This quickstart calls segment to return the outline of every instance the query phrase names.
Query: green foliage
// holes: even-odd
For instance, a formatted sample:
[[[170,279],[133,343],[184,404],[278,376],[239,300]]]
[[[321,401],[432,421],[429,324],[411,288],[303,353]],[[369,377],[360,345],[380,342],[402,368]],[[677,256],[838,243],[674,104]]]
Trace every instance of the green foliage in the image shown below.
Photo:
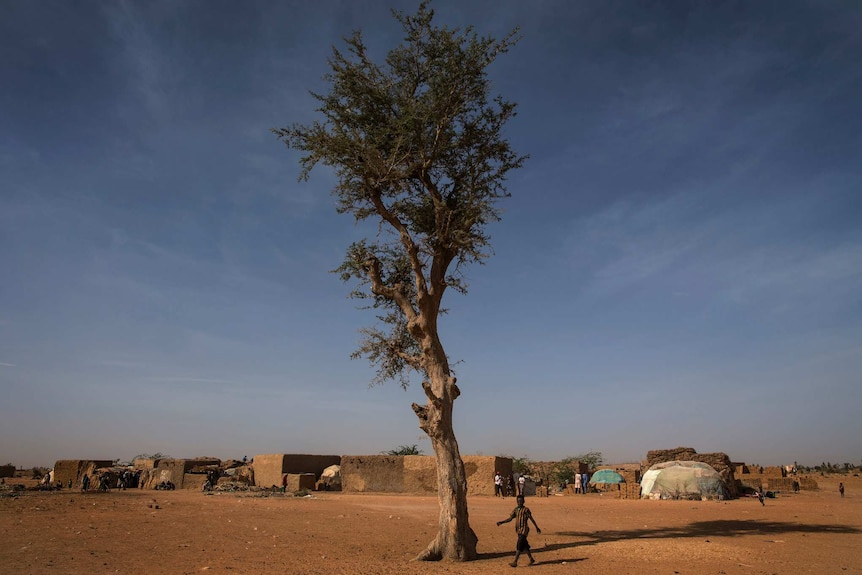
[[[578,463],[585,463],[591,471],[603,463],[603,457],[601,452],[595,451],[565,458],[552,464],[549,473],[550,480],[557,484],[565,482],[573,483]]]
[[[590,470],[593,470],[604,463],[604,461],[602,453],[598,451],[591,451],[586,453],[580,454],[568,459],[576,460],[587,464]]]
[[[360,31],[345,39],[346,50],[334,49],[329,61],[328,92],[314,94],[322,118],[307,126],[296,124],[272,131],[290,148],[302,152],[300,180],[306,180],[317,164],[332,167],[338,180],[332,192],[339,212],[351,214],[358,221],[370,218],[379,223],[376,235],[349,246],[343,263],[336,271],[343,280],[358,283],[350,296],[366,299],[377,312],[378,327],[363,329],[360,345],[353,357],[365,357],[378,369],[372,384],[394,379],[406,388],[412,371],[427,375],[430,368],[448,375],[450,370],[437,335],[437,319],[445,289],[467,293],[461,267],[471,263],[481,263],[491,253],[486,225],[500,219],[498,201],[509,195],[504,186],[508,172],[521,166],[527,157],[516,154],[503,136],[504,125],[515,116],[515,104],[491,95],[486,68],[516,42],[516,30],[501,40],[478,36],[471,27],[462,30],[433,26],[433,11],[423,1],[415,15],[392,12],[404,31],[404,43],[389,51],[383,63],[372,62]]]
[[[576,470],[577,458],[569,457],[553,464],[550,474],[550,479],[556,484],[565,482],[570,483],[574,483],[574,477]]]
[[[528,475],[532,472],[531,466],[531,462],[526,456],[521,458],[514,457],[512,458],[513,462],[513,472],[521,474]]]
[[[133,462],[137,459],[171,459],[171,456],[158,452],[152,453],[154,454],[143,453],[136,455],[129,460],[129,462]]]
[[[384,454],[389,455],[399,456],[404,455],[421,455],[423,454],[422,450],[415,444],[412,445],[401,445],[394,449],[384,452]]]
[[[543,462],[535,461],[531,463],[532,475],[537,480],[538,484],[546,486],[550,485],[553,478],[555,463],[551,462]]]

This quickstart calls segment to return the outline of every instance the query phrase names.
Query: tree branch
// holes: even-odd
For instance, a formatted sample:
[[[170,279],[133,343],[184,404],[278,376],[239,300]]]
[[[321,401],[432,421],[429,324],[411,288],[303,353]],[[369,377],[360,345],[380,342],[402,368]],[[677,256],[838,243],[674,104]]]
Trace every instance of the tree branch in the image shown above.
[[[422,387],[425,394],[428,399],[431,403],[436,405],[439,404],[440,400],[434,393],[430,383],[427,380],[422,382]]]
[[[399,283],[392,286],[386,285],[382,278],[380,268],[380,262],[373,254],[365,263],[365,269],[371,284],[372,293],[379,296],[387,298],[395,302],[404,314],[408,323],[414,323],[417,317],[417,313],[409,299],[399,288]]]
[[[415,370],[420,371],[423,365],[421,356],[412,355],[401,351],[396,351],[395,353]]]
[[[394,213],[386,207],[382,200],[381,194],[378,188],[373,187],[370,195],[372,203],[380,216],[398,231],[401,242],[407,252],[414,274],[414,281],[417,293],[417,300],[421,300],[426,296],[428,291],[425,278],[422,272],[423,266],[419,254],[418,249],[407,228]]]

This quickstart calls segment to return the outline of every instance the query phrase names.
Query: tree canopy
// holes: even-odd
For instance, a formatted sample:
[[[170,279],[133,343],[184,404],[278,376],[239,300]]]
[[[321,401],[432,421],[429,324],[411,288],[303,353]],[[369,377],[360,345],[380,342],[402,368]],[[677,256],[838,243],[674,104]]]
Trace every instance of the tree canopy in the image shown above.
[[[422,450],[415,444],[410,445],[401,445],[394,449],[389,450],[384,452],[385,454],[390,455],[396,456],[411,455],[422,455]]]
[[[500,218],[497,201],[509,195],[503,185],[508,172],[522,165],[525,157],[515,153],[503,135],[503,127],[515,114],[516,105],[491,95],[486,69],[498,55],[507,51],[516,39],[516,30],[501,40],[478,36],[470,26],[463,30],[432,26],[433,12],[424,1],[415,15],[392,12],[405,31],[404,43],[388,52],[383,65],[372,62],[360,31],[345,39],[347,52],[334,48],[326,78],[330,88],[327,93],[313,93],[323,118],[309,126],[297,125],[273,131],[290,147],[303,152],[301,180],[319,163],[333,168],[338,178],[333,191],[339,212],[352,214],[358,221],[373,218],[379,222],[379,234],[350,245],[338,271],[344,281],[357,280],[359,285],[352,296],[369,299],[384,327],[364,328],[362,342],[354,357],[366,356],[378,369],[374,384],[394,378],[406,387],[410,370],[427,371],[421,343],[430,332],[434,333],[444,291],[449,288],[465,294],[467,287],[460,272],[463,265],[482,261],[491,253],[486,225]]]

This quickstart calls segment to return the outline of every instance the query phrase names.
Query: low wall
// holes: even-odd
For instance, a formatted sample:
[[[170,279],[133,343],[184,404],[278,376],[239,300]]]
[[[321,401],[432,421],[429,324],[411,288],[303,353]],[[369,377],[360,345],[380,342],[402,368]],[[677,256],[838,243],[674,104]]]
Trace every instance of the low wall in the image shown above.
[[[284,474],[313,474],[315,479],[319,478],[324,469],[332,465],[340,465],[342,456],[328,455],[286,454],[264,454],[254,456],[252,464],[254,471],[254,484],[261,487],[282,486],[282,479]]]
[[[201,488],[206,479],[206,473],[187,473],[192,469],[197,467],[218,466],[222,463],[218,459],[202,458],[196,459],[165,459],[159,460],[156,469],[149,470],[149,474],[144,485],[144,489],[152,489],[160,483],[169,481],[173,483],[176,489],[186,488],[191,489]],[[187,483],[187,476],[198,476],[202,478],[199,483],[196,477],[190,477]]]
[[[138,458],[133,461],[133,468],[136,470],[148,470],[155,469],[158,465],[161,460],[160,458],[156,459],[148,458]]]
[[[303,490],[311,491],[315,489],[316,476],[312,473],[301,473],[295,474],[290,472],[287,476],[287,486],[286,491],[294,493]]]
[[[93,475],[93,469],[110,467],[115,463],[111,460],[57,460],[54,465],[54,482],[60,482],[64,487],[68,485],[69,480],[72,480],[73,486],[79,486],[84,474]]]
[[[341,461],[342,491],[347,492],[418,493],[437,493],[437,475],[436,460],[434,456],[409,456],[367,455],[365,456],[342,456]],[[505,476],[512,474],[512,460],[508,458],[477,456],[462,456],[465,468],[468,495],[494,495],[493,477],[496,470]]]

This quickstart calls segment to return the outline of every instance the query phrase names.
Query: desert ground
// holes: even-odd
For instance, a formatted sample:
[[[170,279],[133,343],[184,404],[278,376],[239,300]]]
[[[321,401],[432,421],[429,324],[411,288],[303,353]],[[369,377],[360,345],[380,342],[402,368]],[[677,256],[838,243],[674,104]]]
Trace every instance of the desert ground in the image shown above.
[[[346,494],[319,491],[307,497],[237,493],[206,494],[195,491],[116,491],[101,493],[64,490],[57,492],[0,492],[0,565],[4,574],[49,574],[145,573],[150,574],[495,574],[509,571],[516,537],[511,523],[496,527],[496,521],[506,518],[514,506],[513,498],[474,497],[469,500],[470,521],[479,538],[479,560],[467,563],[424,563],[410,561],[436,533],[437,501],[433,496]],[[526,499],[543,533],[531,532],[530,539],[537,564],[529,568],[524,556],[518,568],[548,574],[722,574],[862,574],[862,478],[837,476],[817,477],[819,492],[780,493],[763,506],[754,498],[717,502],[622,500],[596,494]],[[838,480],[846,484],[845,498],[838,497]]]

